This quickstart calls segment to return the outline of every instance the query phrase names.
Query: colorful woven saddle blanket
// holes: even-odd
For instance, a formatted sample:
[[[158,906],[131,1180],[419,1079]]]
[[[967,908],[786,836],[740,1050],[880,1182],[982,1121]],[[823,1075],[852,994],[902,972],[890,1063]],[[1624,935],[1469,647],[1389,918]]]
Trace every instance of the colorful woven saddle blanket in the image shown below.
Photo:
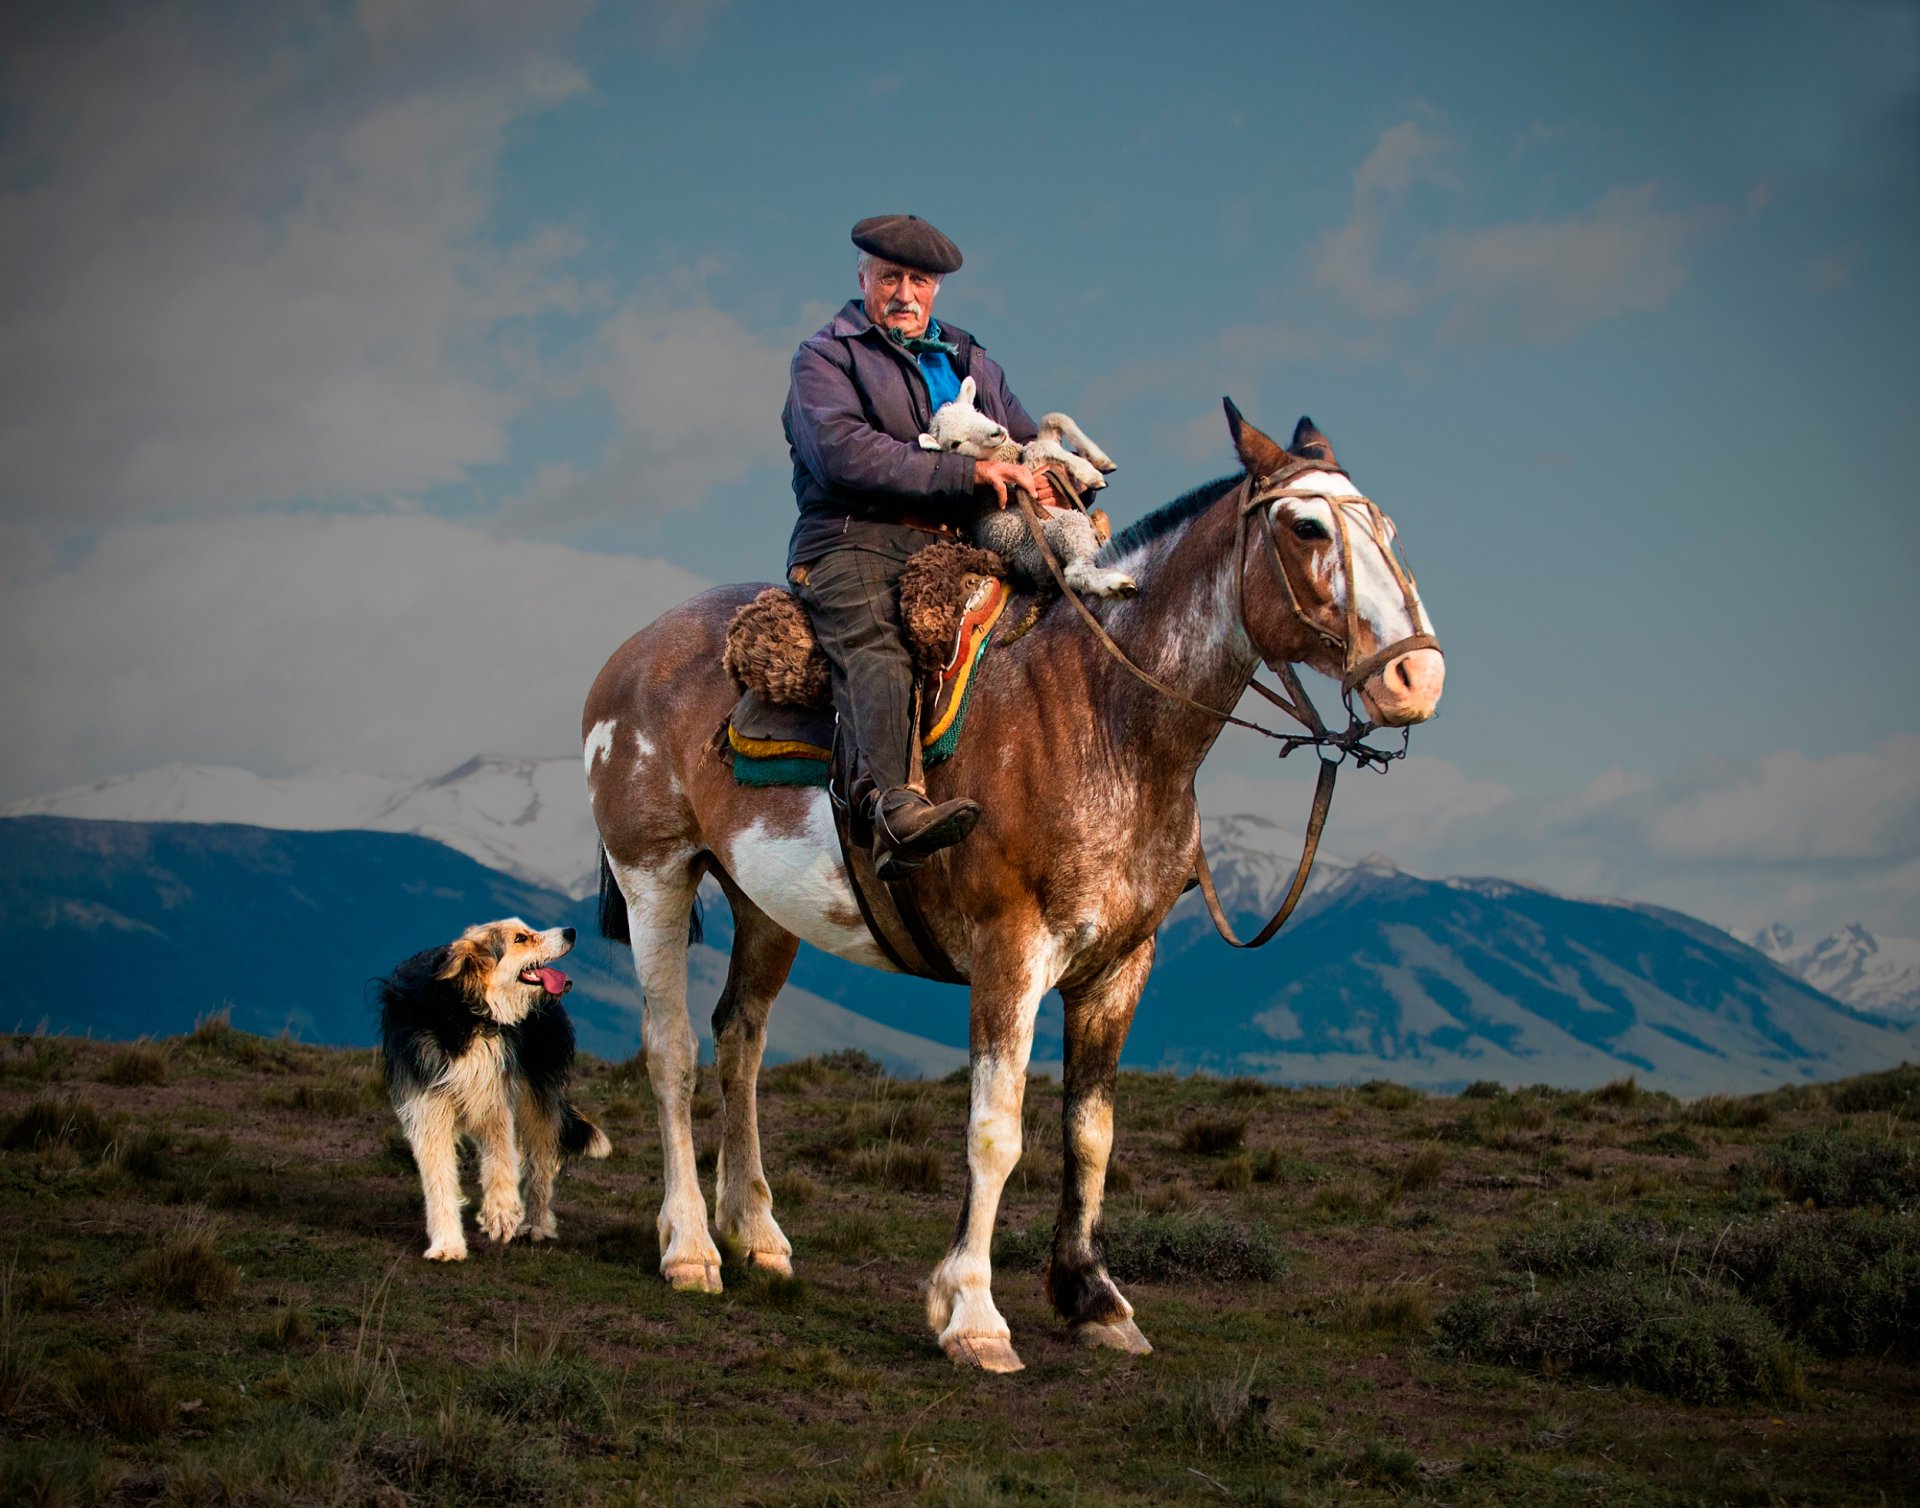
[[[798,599],[784,588],[768,588],[735,614],[727,630],[724,664],[744,693],[723,730],[736,781],[745,785],[828,785],[834,724],[828,667]],[[1009,596],[998,555],[945,541],[916,553],[900,580],[901,618],[921,676],[921,738],[923,763],[931,765],[951,755],[961,735],[974,672],[985,655]]]

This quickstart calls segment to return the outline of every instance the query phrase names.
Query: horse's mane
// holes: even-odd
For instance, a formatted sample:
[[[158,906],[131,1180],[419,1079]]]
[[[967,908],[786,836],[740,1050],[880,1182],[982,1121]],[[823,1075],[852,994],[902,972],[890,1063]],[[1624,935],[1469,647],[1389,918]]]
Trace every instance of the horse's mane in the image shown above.
[[[1215,503],[1240,481],[1242,474],[1236,473],[1197,486],[1137,521],[1111,539],[1101,552],[1100,559],[1110,561],[1143,547],[1174,531]]]

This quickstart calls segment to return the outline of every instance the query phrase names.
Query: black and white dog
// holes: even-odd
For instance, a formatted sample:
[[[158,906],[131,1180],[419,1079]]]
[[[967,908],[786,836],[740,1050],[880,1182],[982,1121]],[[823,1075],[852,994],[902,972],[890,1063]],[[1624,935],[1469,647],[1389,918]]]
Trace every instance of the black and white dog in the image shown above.
[[[455,942],[426,950],[402,962],[380,986],[386,1081],[423,1182],[430,1260],[459,1261],[467,1256],[457,1162],[457,1137],[465,1130],[478,1143],[482,1194],[480,1231],[498,1243],[523,1235],[535,1241],[556,1237],[551,1191],[563,1152],[605,1158],[611,1146],[602,1130],[579,1115],[565,1094],[576,1045],[572,1025],[559,999],[572,983],[552,964],[572,949],[573,928],[536,931],[516,918],[471,927]],[[526,1195],[523,1203],[521,1155],[515,1136],[516,1113],[527,1156]]]

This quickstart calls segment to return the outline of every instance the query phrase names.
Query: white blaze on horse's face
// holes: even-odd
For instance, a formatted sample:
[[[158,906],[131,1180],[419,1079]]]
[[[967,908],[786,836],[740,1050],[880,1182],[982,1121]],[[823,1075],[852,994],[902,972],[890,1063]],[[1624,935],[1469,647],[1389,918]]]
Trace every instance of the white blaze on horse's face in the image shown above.
[[[1385,545],[1375,537],[1372,512],[1361,503],[1339,504],[1340,496],[1361,496],[1348,477],[1331,473],[1311,473],[1292,482],[1295,490],[1322,489],[1329,497],[1280,499],[1273,506],[1275,528],[1284,533],[1303,521],[1315,521],[1327,535],[1328,543],[1312,553],[1311,571],[1330,598],[1337,621],[1344,624],[1349,590],[1337,543],[1339,536],[1331,510],[1340,505],[1351,548],[1355,581],[1351,588],[1358,618],[1371,634],[1371,642],[1350,647],[1355,661],[1378,646],[1435,631],[1423,605],[1416,600],[1411,611],[1385,552],[1394,542],[1390,520]],[[1444,685],[1445,661],[1439,650],[1419,648],[1397,657],[1357,688],[1369,719],[1384,726],[1408,726],[1433,716]]]

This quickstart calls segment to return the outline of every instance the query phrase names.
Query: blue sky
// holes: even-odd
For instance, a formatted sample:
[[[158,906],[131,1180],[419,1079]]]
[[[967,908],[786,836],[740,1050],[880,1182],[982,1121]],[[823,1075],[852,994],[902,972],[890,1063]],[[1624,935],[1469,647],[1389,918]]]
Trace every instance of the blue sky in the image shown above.
[[[1362,486],[1395,515],[1450,656],[1447,702],[1404,771],[1344,796],[1329,843],[1439,871],[1478,869],[1672,902],[1724,923],[1920,929],[1920,718],[1910,693],[1920,425],[1920,10],[1898,5],[1491,6],[972,6],[952,23],[855,7],[699,3],[443,6],[379,4],[15,11],[0,73],[0,462],[11,654],[0,692],[22,709],[0,765],[0,800],[183,758],[284,774],[311,767],[433,771],[476,751],[567,752],[585,683],[623,634],[702,582],[775,574],[793,513],[778,415],[791,348],[853,291],[848,225],[866,213],[915,210],[965,249],[938,310],[985,341],[1030,407],[1070,409],[1122,464],[1107,502],[1121,523],[1230,466],[1220,394],[1279,434],[1311,412]],[[1228,744],[1209,766],[1208,807],[1294,813],[1304,799],[1259,750]],[[520,689],[471,704],[473,669]]]

